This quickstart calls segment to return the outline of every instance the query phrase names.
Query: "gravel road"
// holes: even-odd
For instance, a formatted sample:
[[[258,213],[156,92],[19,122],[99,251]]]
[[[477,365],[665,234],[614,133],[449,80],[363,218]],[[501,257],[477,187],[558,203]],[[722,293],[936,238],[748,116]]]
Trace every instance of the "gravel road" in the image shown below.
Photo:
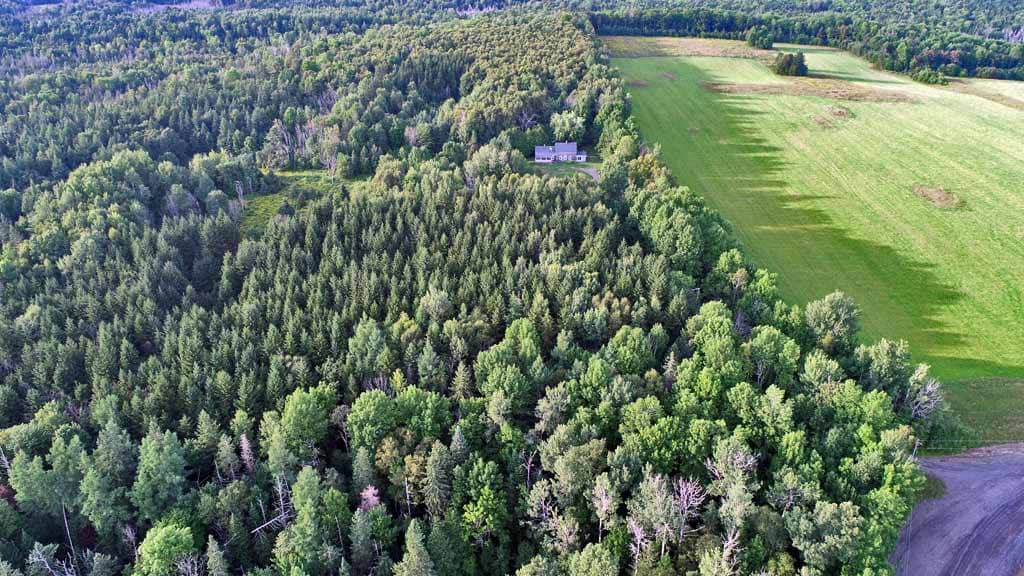
[[[899,543],[891,559],[900,576],[1019,576],[1024,570],[1024,443],[976,449],[960,455],[921,459],[922,468],[945,483],[945,493],[942,498],[920,502],[901,533]]]

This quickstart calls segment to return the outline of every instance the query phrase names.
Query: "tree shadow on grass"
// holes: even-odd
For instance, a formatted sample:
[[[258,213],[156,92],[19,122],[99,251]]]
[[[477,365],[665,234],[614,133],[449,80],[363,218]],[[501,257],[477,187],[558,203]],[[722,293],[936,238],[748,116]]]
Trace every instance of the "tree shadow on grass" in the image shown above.
[[[686,113],[700,117],[700,131],[686,130],[691,118],[678,119],[678,129],[667,127],[667,118],[656,119],[657,126],[640,126],[663,142],[664,158],[680,183],[700,193],[734,225],[735,232],[752,261],[780,273],[780,287],[789,301],[802,304],[838,288],[854,297],[861,307],[866,338],[908,339],[917,360],[934,362],[937,366],[966,342],[969,336],[943,320],[943,312],[964,298],[964,294],[935,275],[935,265],[908,257],[887,244],[856,236],[844,225],[841,214],[822,209],[820,205],[838,197],[827,194],[809,195],[789,187],[790,167],[782,150],[763,136],[767,119],[759,96],[703,91],[681,105]],[[728,80],[686,61],[674,60],[664,65],[671,66],[684,81],[719,82]],[[655,76],[640,102],[660,87]]]
[[[813,78],[831,80],[839,80],[859,84],[905,86],[908,83],[895,79],[889,79],[878,77],[867,77],[849,73],[818,70],[811,68],[807,76]]]

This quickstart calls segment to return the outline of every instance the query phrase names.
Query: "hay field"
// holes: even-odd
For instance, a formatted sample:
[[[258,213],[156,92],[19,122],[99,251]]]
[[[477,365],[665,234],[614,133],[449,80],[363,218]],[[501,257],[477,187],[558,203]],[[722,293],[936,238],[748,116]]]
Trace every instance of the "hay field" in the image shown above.
[[[744,53],[741,42],[687,39],[607,38],[614,62],[629,84],[637,119],[647,143],[657,143],[678,180],[702,194],[735,225],[736,232],[755,262],[781,273],[782,290],[791,301],[803,303],[839,288],[854,296],[862,308],[866,338],[905,338],[911,343],[917,361],[928,362],[945,383],[954,407],[990,442],[1024,439],[1024,111],[1013,103],[1024,98],[1024,83],[973,80],[948,87],[926,86],[870,68],[867,63],[843,51],[805,47],[812,79],[777,78],[765,65],[764,54]]]

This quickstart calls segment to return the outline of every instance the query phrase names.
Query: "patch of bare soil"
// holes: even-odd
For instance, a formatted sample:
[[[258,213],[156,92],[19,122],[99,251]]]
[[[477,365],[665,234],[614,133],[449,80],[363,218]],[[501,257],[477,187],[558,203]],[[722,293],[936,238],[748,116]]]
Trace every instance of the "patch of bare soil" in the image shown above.
[[[834,128],[835,124],[832,119],[825,116],[815,115],[811,117],[812,122],[821,127],[826,128]]]
[[[832,117],[844,119],[853,117],[853,113],[848,109],[844,107],[838,106],[829,105],[824,107],[825,113]]]
[[[674,81],[678,79],[678,77],[673,73],[669,72],[665,72],[661,74],[662,78],[669,81]]]
[[[928,201],[937,207],[946,209],[951,208],[957,208],[962,206],[963,202],[959,197],[954,194],[947,192],[943,187],[928,187],[917,184],[914,188],[914,193],[918,196]]]
[[[854,116],[853,112],[843,106],[827,105],[823,109],[822,114],[811,116],[812,122],[821,127],[826,128],[835,128],[844,120],[850,119]]]
[[[819,78],[797,78],[785,83],[740,83],[702,82],[706,90],[728,94],[752,94],[777,95],[815,96],[841,100],[881,102],[915,102],[915,98],[908,94],[896,91],[879,89],[842,80]]]
[[[1001,93],[990,91],[978,86],[962,80],[953,80],[945,87],[956,92],[976,96],[1018,110],[1024,110],[1024,101]]]
[[[659,37],[638,37],[608,36],[602,38],[608,47],[613,56],[622,57],[677,56],[699,56],[758,59],[770,62],[774,57],[775,51],[752,48],[741,41],[693,38]]]
[[[982,448],[959,455],[923,458],[920,463],[926,472],[942,481],[946,490],[942,497],[921,502],[915,508],[902,531],[896,549],[889,559],[899,576],[959,576],[964,575],[1017,576],[1024,567],[1024,477],[1024,445],[1016,444]]]
[[[640,88],[645,88],[649,86],[649,82],[643,80],[635,79],[627,81],[627,85],[631,87]]]

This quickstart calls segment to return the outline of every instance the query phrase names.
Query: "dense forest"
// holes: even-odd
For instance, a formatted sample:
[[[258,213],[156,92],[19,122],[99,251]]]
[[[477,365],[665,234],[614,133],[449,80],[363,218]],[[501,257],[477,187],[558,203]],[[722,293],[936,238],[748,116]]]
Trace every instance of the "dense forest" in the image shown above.
[[[752,30],[765,30],[773,41],[828,46],[845,49],[866,59],[882,69],[913,74],[922,70],[930,70],[954,77],[963,76],[1024,80],[1024,28],[1008,28],[1005,37],[996,38],[961,32],[940,24],[932,25],[920,22],[908,23],[901,20],[872,20],[858,13],[826,12],[805,14],[759,13],[752,11],[730,11],[717,8],[698,8],[602,11],[591,14],[591,21],[600,34],[657,36],[690,36],[739,39],[746,39]]]
[[[925,25],[962,33],[1019,42],[1024,39],[1024,3],[1019,0],[988,0],[981,2],[965,0],[690,0],[679,4],[683,6],[714,8],[760,14],[770,13],[792,15],[833,12],[885,23],[900,23],[912,25]]]
[[[880,574],[923,479],[913,459],[919,442],[949,426],[939,385],[899,340],[861,341],[856,304],[839,292],[799,308],[780,300],[776,275],[745,260],[727,223],[677,180],[636,133],[624,84],[610,67],[591,22],[613,17],[517,10],[487,15],[488,2],[381,3],[378,13],[356,6],[134,12],[122,4],[57,6],[64,18],[19,17],[4,24],[0,112],[0,575],[353,575]],[[241,221],[255,198],[280,191],[284,172],[314,169],[333,189],[280,209],[255,236],[242,234]],[[523,155],[555,138],[576,140],[601,156],[600,178],[538,176]]]

